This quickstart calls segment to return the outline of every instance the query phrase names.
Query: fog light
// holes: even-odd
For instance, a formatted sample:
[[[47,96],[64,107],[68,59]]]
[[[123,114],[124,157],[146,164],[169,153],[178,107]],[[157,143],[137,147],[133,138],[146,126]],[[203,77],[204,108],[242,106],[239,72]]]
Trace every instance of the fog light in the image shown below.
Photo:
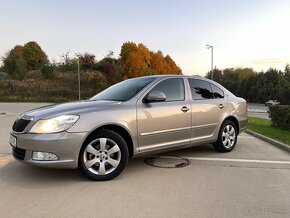
[[[42,160],[47,161],[58,160],[58,158],[55,154],[46,152],[33,152],[33,154],[32,159],[35,160]]]

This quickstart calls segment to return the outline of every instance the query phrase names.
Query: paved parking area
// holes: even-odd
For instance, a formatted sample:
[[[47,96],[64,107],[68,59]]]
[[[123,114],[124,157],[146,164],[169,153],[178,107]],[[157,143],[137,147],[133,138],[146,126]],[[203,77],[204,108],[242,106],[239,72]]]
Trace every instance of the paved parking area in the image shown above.
[[[221,154],[214,151],[211,145],[206,145],[168,153],[162,155],[173,155],[187,158],[191,161],[190,165],[183,168],[157,168],[144,164],[144,158],[131,159],[123,173],[114,180],[106,182],[92,182],[81,176],[77,170],[58,170],[38,168],[26,165],[14,160],[10,154],[11,149],[8,143],[10,129],[12,124],[19,112],[32,108],[44,105],[45,104],[12,104],[0,103],[0,207],[1,217],[167,217],[290,217],[290,154],[245,133],[240,135],[236,148],[231,153]]]
[[[249,103],[248,106],[248,116],[262,118],[266,119],[270,119],[269,116],[268,112],[267,112],[269,109],[269,107],[262,104]]]

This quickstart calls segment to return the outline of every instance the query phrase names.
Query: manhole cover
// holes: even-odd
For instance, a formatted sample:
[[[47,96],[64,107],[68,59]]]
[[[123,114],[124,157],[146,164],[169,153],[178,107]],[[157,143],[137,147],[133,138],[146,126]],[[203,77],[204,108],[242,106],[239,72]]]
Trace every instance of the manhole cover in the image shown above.
[[[190,161],[187,159],[181,157],[175,156],[155,156],[151,157],[145,158],[144,162],[149,165],[151,166],[163,168],[179,168],[187,166],[190,164]]]

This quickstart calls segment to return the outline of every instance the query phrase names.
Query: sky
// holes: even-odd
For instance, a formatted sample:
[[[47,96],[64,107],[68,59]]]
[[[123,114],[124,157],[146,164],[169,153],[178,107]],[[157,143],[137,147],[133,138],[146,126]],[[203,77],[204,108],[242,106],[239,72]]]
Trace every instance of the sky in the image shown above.
[[[203,75],[211,69],[211,51],[205,48],[207,44],[213,45],[214,57],[214,66],[220,69],[232,67],[250,67],[257,71],[266,70],[271,67],[283,70],[290,61],[290,0],[222,0],[218,1],[196,0],[105,0],[101,1],[95,0],[24,0],[0,0],[0,57],[16,45],[22,45],[29,41],[36,41],[46,53],[50,60],[60,60],[60,55],[69,51],[72,56],[76,53],[82,53],[86,52],[95,54],[97,60],[102,59],[110,50],[114,52],[115,58],[119,55],[122,44],[127,41],[142,43],[150,49],[156,51],[161,50],[165,55],[169,54],[186,75]]]

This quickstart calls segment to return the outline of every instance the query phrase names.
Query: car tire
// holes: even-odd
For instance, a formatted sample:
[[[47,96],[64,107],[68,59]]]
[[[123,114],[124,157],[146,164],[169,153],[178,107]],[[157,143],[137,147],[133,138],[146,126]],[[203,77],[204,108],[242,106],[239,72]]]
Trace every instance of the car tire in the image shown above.
[[[124,139],[120,135],[113,131],[109,130],[100,130],[86,140],[81,149],[79,155],[79,169],[83,175],[87,177],[92,180],[99,181],[103,181],[110,180],[116,177],[123,171],[127,164],[129,156],[128,148],[126,143]]]
[[[235,124],[231,121],[229,120],[225,120],[227,121],[224,121],[219,131],[218,139],[217,140],[213,145],[216,151],[221,152],[229,152],[233,150],[236,144],[237,140],[237,128]]]

